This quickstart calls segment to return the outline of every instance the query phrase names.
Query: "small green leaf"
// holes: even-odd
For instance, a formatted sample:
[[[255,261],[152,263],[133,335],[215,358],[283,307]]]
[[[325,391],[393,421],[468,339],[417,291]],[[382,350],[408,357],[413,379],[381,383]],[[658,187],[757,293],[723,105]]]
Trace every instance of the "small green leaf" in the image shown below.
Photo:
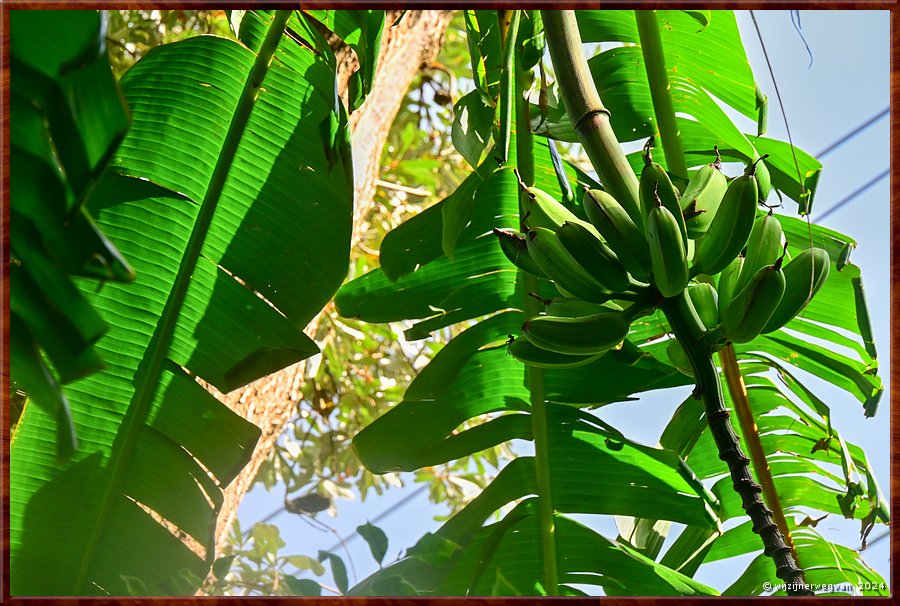
[[[253,539],[256,546],[266,551],[276,552],[286,545],[280,536],[280,532],[277,526],[269,524],[256,523],[250,531],[250,535]]]
[[[359,534],[368,544],[374,559],[381,565],[387,551],[388,543],[388,539],[385,533],[378,527],[369,522],[359,526],[356,529]]]
[[[318,551],[318,558],[319,562],[324,562],[327,558],[331,565],[333,578],[338,589],[342,594],[346,594],[348,589],[349,585],[346,567],[342,559],[338,556],[332,553],[322,550]]]

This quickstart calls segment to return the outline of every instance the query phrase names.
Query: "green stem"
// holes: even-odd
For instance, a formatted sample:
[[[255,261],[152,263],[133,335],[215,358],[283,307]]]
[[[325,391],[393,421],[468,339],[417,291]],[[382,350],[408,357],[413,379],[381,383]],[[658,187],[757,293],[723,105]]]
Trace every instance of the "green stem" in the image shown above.
[[[661,36],[655,10],[635,10],[635,15],[640,39],[640,43],[651,94],[657,126],[665,156],[667,170],[683,178],[688,178],[688,171],[684,156],[669,84]]]
[[[625,156],[610,125],[610,114],[601,101],[582,50],[580,36],[573,11],[541,10],[545,33],[558,83],[566,106],[568,115],[591,162],[606,190],[626,208],[640,208],[638,197],[638,181]]]
[[[538,497],[538,518],[544,567],[543,574],[543,584],[548,596],[557,596],[559,583],[557,567],[549,452],[548,423],[545,397],[543,369],[528,367],[528,373],[533,441],[535,452],[534,456]],[[533,139],[530,129],[530,108],[524,96],[533,77],[533,72],[520,69],[516,60],[515,87],[516,145],[517,169],[524,184],[531,187],[534,183]],[[523,309],[527,318],[536,315],[543,310],[540,301],[526,293],[538,291],[538,278],[520,271],[519,276],[522,281],[524,301]],[[513,42],[507,45],[507,49],[514,46],[514,38],[510,37]],[[514,16],[514,24],[519,20]]]
[[[787,545],[792,548],[792,555],[800,566],[799,560],[782,506],[760,438],[757,426],[751,411],[745,384],[739,368],[733,347],[730,343],[718,353],[733,406],[738,418],[743,439],[749,451],[752,466],[761,485],[764,501],[772,510],[774,520],[783,536]]]
[[[760,497],[762,489],[753,479],[749,466],[750,460],[745,456],[729,419],[730,413],[724,406],[722,389],[718,371],[712,357],[712,350],[702,339],[705,329],[695,311],[686,290],[677,296],[664,301],[662,309],[676,337],[682,346],[690,362],[696,382],[695,396],[702,399],[708,423],[719,453],[720,459],[727,464],[735,491],[741,496],[743,508],[752,521],[752,530],[762,538],[765,554],[773,559],[776,567],[776,575],[788,585],[788,595],[813,595],[805,586],[804,572],[796,564],[791,549],[786,543],[770,511]]]

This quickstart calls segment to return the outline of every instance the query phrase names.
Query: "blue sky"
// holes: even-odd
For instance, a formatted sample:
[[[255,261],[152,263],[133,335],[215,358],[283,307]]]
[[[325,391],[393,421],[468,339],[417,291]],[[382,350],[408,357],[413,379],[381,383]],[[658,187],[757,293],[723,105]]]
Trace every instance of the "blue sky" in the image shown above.
[[[756,15],[772,65],[795,145],[815,155],[889,107],[889,11],[799,11],[800,28],[812,53],[812,63],[788,11],[756,11]],[[885,392],[876,418],[864,419],[860,404],[847,394],[830,387],[817,393],[832,407],[834,423],[846,440],[864,446],[886,496],[890,496],[889,410],[890,318],[889,295],[890,223],[888,177],[880,180],[819,222],[818,217],[889,168],[889,118],[885,116],[822,158],[824,166],[811,219],[853,237],[859,243],[850,260],[861,267]],[[432,505],[421,492],[377,524],[387,532],[390,544],[386,561],[391,561],[426,532],[439,527],[433,516],[445,513],[445,507]],[[341,501],[338,518],[322,518],[343,536],[349,536],[358,525],[375,518],[420,488],[412,484],[379,497],[373,494],[364,501]],[[770,98],[769,136],[786,140],[784,122],[756,32],[747,10],[736,13],[747,54],[758,82]],[[311,554],[336,544],[335,535],[316,530],[294,516],[283,513],[275,519],[287,544],[283,554]],[[635,439],[655,444],[668,415],[660,411],[656,425],[644,414],[634,418],[641,407],[634,404],[603,407],[601,417]],[[238,514],[245,529],[282,505],[283,488],[267,493],[259,487],[246,496]],[[739,574],[746,561],[737,559],[701,569],[696,578],[722,590]],[[831,517],[817,527],[826,537],[856,548],[859,524]],[[359,580],[377,568],[364,542],[357,537],[347,543]],[[883,539],[864,552],[865,560],[889,581],[889,541]],[[684,393],[651,394],[645,398],[647,406],[681,402],[689,390]],[[607,523],[596,526],[603,533],[615,537],[614,525]],[[885,530],[880,525],[869,538],[875,538]],[[318,580],[332,585],[329,572]],[[790,202],[787,212],[795,212],[796,206]],[[347,559],[342,548],[336,552]]]

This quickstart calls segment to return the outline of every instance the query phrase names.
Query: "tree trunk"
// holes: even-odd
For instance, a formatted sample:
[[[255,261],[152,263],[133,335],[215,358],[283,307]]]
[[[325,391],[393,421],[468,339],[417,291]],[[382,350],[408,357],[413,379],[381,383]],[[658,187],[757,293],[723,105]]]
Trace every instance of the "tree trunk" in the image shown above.
[[[391,126],[411,83],[421,68],[429,65],[439,50],[453,11],[408,11],[396,27],[391,27],[402,11],[386,11],[385,24],[378,65],[372,91],[359,109],[350,115],[354,172],[354,209],[352,247],[359,242],[365,229],[366,218],[372,209],[376,179],[379,173],[382,151]],[[213,392],[236,412],[261,428],[262,434],[249,463],[226,491],[216,530],[216,552],[221,552],[243,496],[252,486],[258,470],[267,457],[287,423],[296,413],[307,364],[303,361],[226,395]],[[345,99],[348,77],[358,66],[355,56],[346,47],[337,51],[339,92]],[[305,329],[308,334],[314,335],[321,314]],[[333,305],[329,304],[322,313],[333,312]]]

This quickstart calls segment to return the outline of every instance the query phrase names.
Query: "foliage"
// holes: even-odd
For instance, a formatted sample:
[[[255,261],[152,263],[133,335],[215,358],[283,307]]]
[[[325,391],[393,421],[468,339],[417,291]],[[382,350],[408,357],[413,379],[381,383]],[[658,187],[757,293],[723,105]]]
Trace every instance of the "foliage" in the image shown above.
[[[292,30],[311,31],[303,16],[251,13],[242,24],[242,43],[206,35],[154,48],[121,81],[133,124],[112,162],[112,168],[98,183],[86,205],[132,263],[139,278],[131,285],[108,284],[99,292],[86,285],[81,291],[111,324],[109,334],[96,345],[111,370],[73,382],[68,389],[75,427],[83,445],[67,465],[53,462],[53,416],[26,404],[11,444],[11,499],[24,505],[11,510],[12,593],[17,594],[127,594],[138,578],[149,593],[193,593],[213,561],[213,529],[222,491],[247,461],[259,430],[235,415],[195,383],[197,376],[225,392],[319,351],[301,329],[329,299],[346,273],[352,212],[346,116],[333,99],[334,71],[326,41],[309,33],[319,48],[302,47],[282,34],[289,16]],[[285,193],[304,190],[318,193],[298,200]],[[48,18],[65,24],[66,13],[47,13]],[[46,561],[57,562],[53,576],[46,576]]]
[[[667,356],[669,326],[661,312],[636,320],[623,346],[580,368],[534,371],[507,355],[506,344],[537,306],[530,293],[553,297],[553,285],[516,269],[501,252],[490,230],[520,227],[518,167],[582,218],[581,192],[601,184],[555,150],[580,148],[558,84],[544,82],[542,23],[536,10],[506,22],[512,11],[461,12],[468,53],[459,34],[406,101],[389,140],[382,177],[395,188],[382,191],[358,257],[349,258],[352,194],[347,115],[335,94],[336,61],[328,36],[334,33],[354,50],[362,68],[352,77],[351,109],[371,90],[382,28],[381,11],[124,11],[114,14],[107,38],[132,122],[128,133],[93,13],[46,12],[30,39],[19,31],[13,36],[12,87],[12,173],[17,175],[11,229],[13,298],[66,291],[76,303],[63,310],[11,302],[13,353],[29,350],[36,383],[14,365],[12,380],[28,394],[11,440],[11,593],[77,595],[193,594],[210,571],[210,593],[319,595],[320,585],[289,573],[287,567],[322,574],[326,560],[342,595],[580,595],[586,585],[607,594],[706,595],[720,592],[693,579],[700,565],[758,553],[725,595],[757,594],[775,575],[742,513],[697,400],[689,398],[678,408],[656,446],[642,445],[604,421],[602,406],[691,382]],[[834,265],[822,292],[788,327],[735,348],[761,440],[810,583],[883,583],[855,551],[825,541],[812,521],[824,512],[861,521],[862,536],[890,516],[863,449],[843,440],[810,375],[855,396],[867,416],[874,415],[882,392],[858,268],[846,259],[855,243],[843,235],[779,213],[793,255],[811,244],[826,249]],[[214,554],[215,519],[224,489],[245,463],[259,432],[201,389],[198,379],[226,392],[318,352],[324,352],[297,400],[299,416],[258,478],[269,486],[282,479],[290,492],[336,497],[352,488],[382,490],[401,469],[432,482],[432,496],[452,501],[455,515],[377,573],[350,589],[343,560],[334,553],[284,556],[277,526],[234,527],[231,554]],[[764,136],[765,102],[744,55],[733,17],[728,11],[659,11],[666,72],[687,166],[708,164],[715,145],[729,161],[748,163],[764,155],[774,190],[810,211],[821,165],[803,151]],[[579,11],[579,34],[586,43],[615,43],[588,62],[620,143],[656,134],[655,102],[633,12]],[[615,516],[621,534],[614,541],[584,524],[584,514]],[[387,548],[385,534],[368,525],[359,529],[380,566]],[[508,445],[513,438],[535,443],[535,455],[513,457]],[[417,189],[427,183],[441,201],[421,211]],[[325,305],[329,311],[312,340],[301,330]],[[758,126],[747,133],[720,108],[720,101]],[[25,91],[27,70],[38,70],[41,86]],[[52,267],[54,280],[33,280],[37,267]],[[84,271],[97,252],[107,273]],[[68,242],[79,254],[48,250],[50,243]],[[328,304],[350,267],[350,278],[334,299],[339,317]],[[82,347],[75,352],[52,349],[53,340]],[[71,452],[75,433],[81,444],[66,463],[56,459]],[[91,332],[72,320],[95,317]],[[63,129],[59,116],[84,128]],[[65,400],[55,384],[68,381]],[[669,167],[662,149],[653,158]]]
[[[537,427],[547,427],[547,461],[519,456],[478,497],[433,535],[426,535],[403,559],[355,587],[354,593],[372,595],[375,583],[399,576],[423,594],[578,593],[573,584],[601,586],[607,594],[691,594],[712,591],[689,582],[700,563],[758,550],[747,525],[724,526],[741,511],[718,459],[697,402],[689,398],[677,412],[656,449],[640,445],[602,421],[602,406],[643,392],[689,383],[671,364],[665,351],[668,326],[660,313],[635,321],[624,347],[580,368],[535,371],[506,355],[507,334],[517,334],[529,307],[528,291],[536,285],[541,298],[554,296],[545,281],[536,282],[510,264],[490,236],[491,228],[519,228],[518,183],[512,172],[514,149],[508,165],[490,153],[451,196],[393,230],[381,246],[381,267],[343,286],[335,299],[341,314],[371,322],[417,321],[404,334],[412,340],[466,320],[480,320],[445,346],[409,387],[402,402],[358,435],[353,443],[364,464],[374,471],[410,470],[447,461],[514,439],[536,439]],[[883,390],[868,337],[858,269],[842,260],[841,251],[855,244],[843,235],[780,214],[792,255],[811,245],[826,248],[837,267],[815,301],[785,329],[736,348],[766,451],[788,514],[804,517],[823,510],[862,520],[864,535],[876,520],[887,521],[887,509],[861,449],[842,443],[822,402],[797,379],[778,387],[766,374],[774,370],[783,378],[799,367],[853,394],[871,415]],[[715,144],[728,159],[747,162],[767,153],[773,187],[808,211],[821,165],[799,149],[800,173],[794,169],[790,145],[738,130],[712,96],[755,121],[763,113],[731,12],[714,11],[699,32],[695,15],[659,11],[673,102],[688,167],[706,163]],[[584,42],[625,42],[591,58],[591,71],[621,143],[654,134],[654,111],[633,13],[621,11],[579,11],[579,27]],[[493,87],[502,76],[496,13],[467,11],[475,86],[502,131],[501,92]],[[799,560],[829,562],[809,576],[836,582],[879,579],[857,555],[841,560],[818,539],[798,544]],[[573,213],[581,213],[574,191],[590,179],[568,166],[558,182],[550,147],[534,141],[534,185],[572,204]],[[604,547],[611,560],[582,560],[580,554],[595,553],[606,539],[566,516],[574,513],[621,515],[633,529]],[[574,134],[562,107],[540,101],[530,107],[535,132],[570,141]],[[560,588],[535,583],[547,570],[547,537],[538,533],[540,499],[551,501]],[[749,569],[732,591],[759,591],[775,574],[765,557]],[[533,418],[535,373],[542,377],[548,422]],[[660,551],[668,521],[687,525],[669,550]],[[483,526],[490,514],[508,504],[515,507],[496,523]],[[853,358],[826,348],[817,339],[852,349]],[[834,474],[820,463],[838,460],[844,473]],[[447,251],[448,232],[456,239],[453,257]],[[541,485],[542,464],[552,488]],[[634,169],[643,164],[638,154],[630,155]],[[707,69],[710,56],[716,56],[717,70]],[[813,529],[798,533],[818,537]]]

